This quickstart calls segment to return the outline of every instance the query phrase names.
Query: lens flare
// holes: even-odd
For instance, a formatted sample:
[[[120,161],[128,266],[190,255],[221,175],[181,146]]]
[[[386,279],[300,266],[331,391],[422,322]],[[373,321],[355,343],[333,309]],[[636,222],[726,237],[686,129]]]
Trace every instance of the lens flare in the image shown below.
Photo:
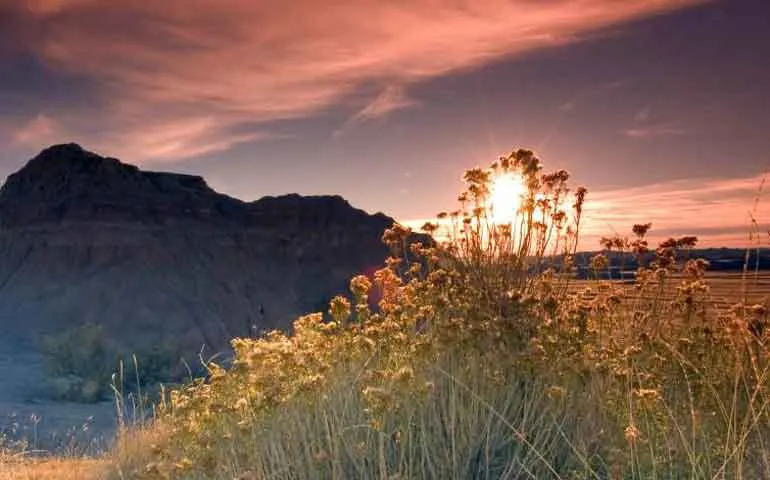
[[[500,224],[510,223],[514,221],[525,197],[527,189],[523,179],[520,175],[508,172],[500,175],[494,178],[491,186],[489,199],[492,219],[495,223]]]

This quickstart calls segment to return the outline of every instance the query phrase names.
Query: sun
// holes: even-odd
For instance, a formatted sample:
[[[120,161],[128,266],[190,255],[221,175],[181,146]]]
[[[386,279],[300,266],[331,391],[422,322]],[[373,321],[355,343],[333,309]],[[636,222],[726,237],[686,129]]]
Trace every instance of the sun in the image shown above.
[[[493,221],[498,224],[504,224],[514,222],[527,190],[523,178],[517,174],[508,172],[499,175],[494,178],[490,190],[490,200],[491,213]]]

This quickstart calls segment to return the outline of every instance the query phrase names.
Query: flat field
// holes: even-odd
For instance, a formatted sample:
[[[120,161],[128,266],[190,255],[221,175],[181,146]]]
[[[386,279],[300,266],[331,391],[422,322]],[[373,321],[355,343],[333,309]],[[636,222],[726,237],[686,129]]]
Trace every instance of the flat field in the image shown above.
[[[0,480],[95,480],[103,477],[106,465],[103,461],[88,459],[67,459],[61,458],[39,459],[32,460],[0,457]]]
[[[746,273],[740,272],[718,272],[706,272],[705,280],[709,286],[708,300],[721,307],[728,307],[743,302],[747,304],[763,303],[766,299],[770,300],[770,271],[750,271]],[[676,295],[676,288],[684,278],[673,274],[667,281],[665,288],[660,292],[661,298],[671,298]],[[571,282],[570,291],[597,285],[597,280],[577,280]],[[617,278],[614,283],[625,283],[627,295],[631,296],[638,295],[631,280],[624,281]],[[656,294],[649,289],[645,292],[645,298]]]

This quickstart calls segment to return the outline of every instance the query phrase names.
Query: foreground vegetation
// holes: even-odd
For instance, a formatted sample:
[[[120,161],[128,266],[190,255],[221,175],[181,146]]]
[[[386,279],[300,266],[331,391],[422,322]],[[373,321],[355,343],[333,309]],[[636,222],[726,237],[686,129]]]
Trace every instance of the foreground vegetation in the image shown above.
[[[466,171],[467,191],[460,194],[458,211],[440,214],[438,224],[425,224],[424,231],[444,240],[436,244],[418,243],[409,230],[397,225],[383,235],[394,254],[372,280],[361,276],[351,280],[349,296],[333,298],[328,311],[298,318],[291,334],[272,332],[259,339],[233,339],[234,359],[229,369],[210,362],[207,377],[165,393],[151,424],[123,429],[103,475],[109,478],[156,479],[370,478],[391,479],[422,478],[770,478],[769,356],[766,306],[740,304],[725,308],[708,300],[707,262],[686,255],[697,241],[692,236],[669,240],[654,248],[654,260],[638,269],[633,288],[599,280],[575,289],[572,272],[586,190],[569,191],[567,172],[543,173],[539,159],[530,151],[518,150],[486,169]],[[502,216],[495,199],[496,178],[511,176],[524,184],[522,199],[513,216]],[[603,239],[605,249],[647,257],[649,224],[633,226],[632,236]],[[590,261],[598,279],[608,262],[602,253]],[[563,258],[554,269],[553,255]]]
[[[460,210],[439,216],[444,225],[425,225],[426,231],[449,239],[444,245],[409,244],[410,232],[397,226],[384,235],[395,254],[375,277],[376,290],[364,276],[351,281],[351,298],[334,298],[327,318],[318,313],[298,319],[291,336],[276,332],[258,340],[234,339],[235,363],[230,371],[211,364],[209,379],[171,392],[153,427],[124,434],[118,452],[118,474],[125,477],[236,478],[565,478],[646,478],[761,477],[770,474],[764,443],[768,441],[766,307],[741,305],[720,312],[707,302],[706,263],[695,259],[679,261],[679,254],[695,245],[695,238],[672,239],[657,247],[655,261],[637,271],[634,295],[602,282],[578,291],[570,288],[570,258],[577,246],[585,189],[568,194],[566,171],[543,175],[538,158],[522,149],[497,162],[490,171],[476,169],[465,173],[469,189],[460,196]],[[527,188],[518,213],[502,224],[492,205],[494,178],[507,175],[522,179]],[[645,255],[649,225],[636,225],[631,238],[605,238],[605,248]],[[545,258],[556,253],[566,258],[558,270],[544,269]],[[598,275],[608,264],[600,254],[591,263]],[[369,308],[369,296],[378,295],[378,309]]]

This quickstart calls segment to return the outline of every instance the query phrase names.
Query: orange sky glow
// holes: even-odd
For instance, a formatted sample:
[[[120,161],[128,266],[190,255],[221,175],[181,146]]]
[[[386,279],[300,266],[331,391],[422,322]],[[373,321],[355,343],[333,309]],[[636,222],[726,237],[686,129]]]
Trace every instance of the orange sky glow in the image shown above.
[[[698,234],[704,246],[747,245],[754,217],[764,242],[770,217],[770,202],[759,191],[763,173],[770,168],[770,100],[766,45],[770,45],[770,4],[765,0],[475,0],[344,1],[290,0],[283,2],[236,0],[135,1],[131,0],[0,0],[0,106],[0,175],[8,175],[49,144],[71,142],[144,168],[202,175],[219,191],[246,200],[287,193],[342,195],[355,206],[418,225],[438,211],[452,210],[464,169],[487,164],[517,147],[532,148],[542,157],[546,170],[563,168],[573,174],[572,186],[588,187],[583,248],[596,248],[600,236],[628,232],[634,223],[653,222],[652,238]]]

